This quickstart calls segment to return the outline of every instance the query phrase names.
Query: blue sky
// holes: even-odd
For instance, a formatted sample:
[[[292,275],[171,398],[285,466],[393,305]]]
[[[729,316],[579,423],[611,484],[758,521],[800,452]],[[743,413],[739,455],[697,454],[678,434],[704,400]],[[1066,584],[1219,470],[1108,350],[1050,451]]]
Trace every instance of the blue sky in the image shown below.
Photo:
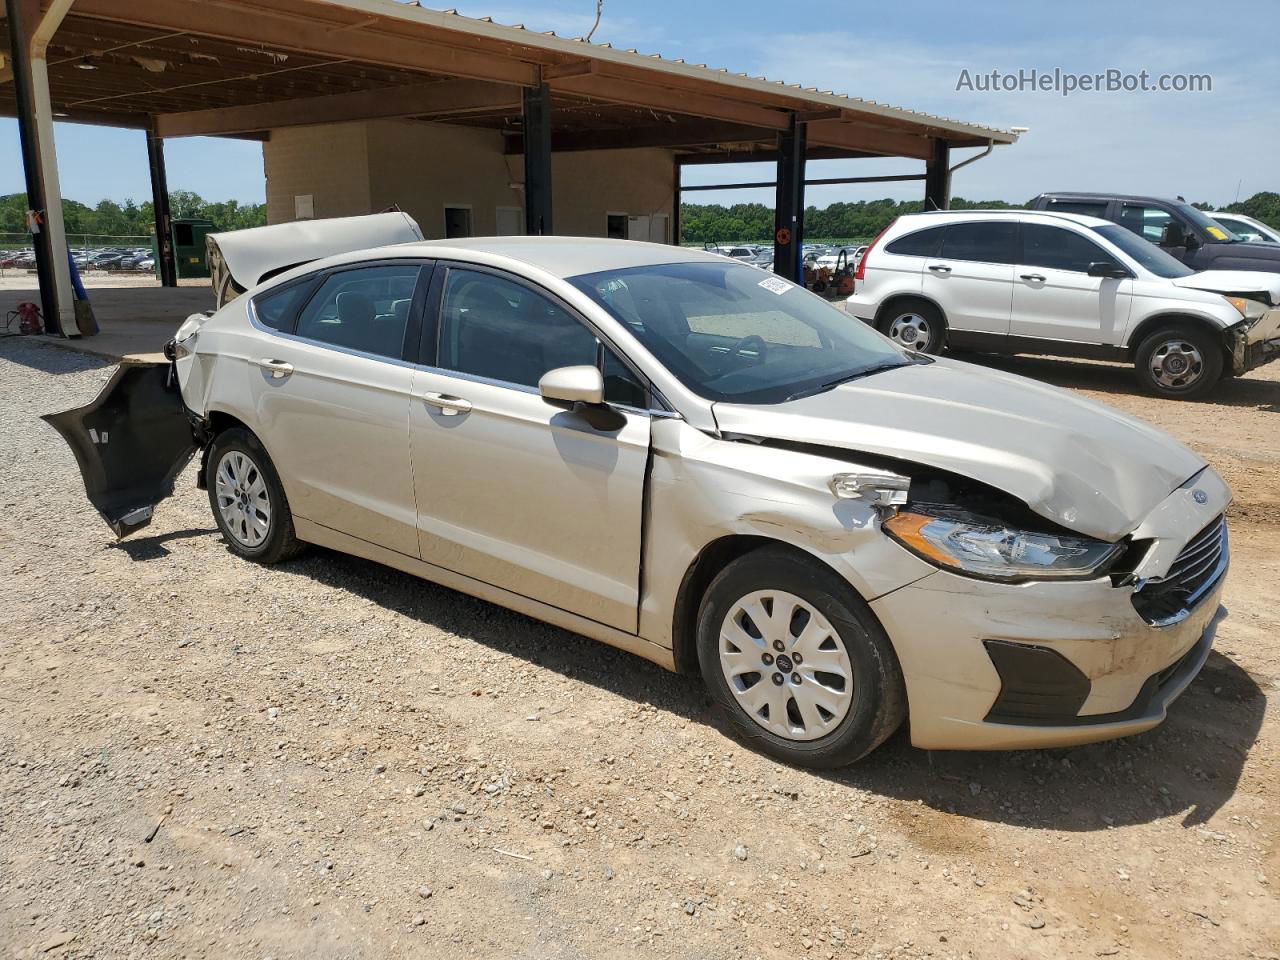
[[[957,173],[952,192],[969,198],[1020,201],[1046,189],[1095,189],[1152,192],[1223,204],[1261,190],[1280,190],[1280,126],[1277,122],[1280,56],[1272,39],[1280,32],[1280,4],[1273,0],[1167,0],[1160,5],[1120,0],[1079,0],[1072,4],[900,0],[894,3],[793,4],[766,0],[607,0],[596,41],[812,86],[968,121],[1031,128],[1021,141]],[[64,195],[83,201],[149,197],[143,136],[136,132],[63,124],[56,128]],[[1213,90],[1206,93],[1084,93],[956,91],[959,74],[1056,68],[1082,74],[1113,68],[1131,72],[1211,74]],[[169,186],[196,191],[209,199],[262,200],[264,191],[260,146],[250,142],[196,138],[167,143]],[[448,0],[463,13],[577,37],[590,28],[594,0]],[[920,195],[920,183],[812,188],[809,203]],[[812,163],[811,177],[920,172],[922,165],[901,159]],[[16,124],[0,119],[0,194],[22,190]],[[686,183],[770,179],[769,165],[738,165],[686,170]],[[704,202],[773,201],[770,190],[693,193],[686,198]]]

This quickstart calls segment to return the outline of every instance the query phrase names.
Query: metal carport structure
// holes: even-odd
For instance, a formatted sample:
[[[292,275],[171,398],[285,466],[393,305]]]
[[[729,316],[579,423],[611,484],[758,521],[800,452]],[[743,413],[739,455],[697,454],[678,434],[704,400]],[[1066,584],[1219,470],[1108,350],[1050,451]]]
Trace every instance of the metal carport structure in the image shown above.
[[[642,146],[669,148],[677,165],[768,160],[777,163],[775,253],[776,272],[796,279],[802,238],[806,160],[895,156],[925,163],[924,174],[846,179],[842,182],[921,179],[927,207],[948,206],[952,149],[1014,143],[1017,133],[671,59],[386,0],[5,0],[8,44],[0,74],[0,114],[19,117],[29,205],[46,216],[37,245],[43,312],[74,336],[68,271],[60,210],[47,199],[59,196],[53,125],[55,119],[146,130],[164,283],[174,283],[163,147],[165,138],[202,135],[266,139],[272,129],[374,118],[404,118],[501,130],[507,154],[523,155],[526,233],[553,233],[551,153]],[[673,216],[679,213],[679,170]]]

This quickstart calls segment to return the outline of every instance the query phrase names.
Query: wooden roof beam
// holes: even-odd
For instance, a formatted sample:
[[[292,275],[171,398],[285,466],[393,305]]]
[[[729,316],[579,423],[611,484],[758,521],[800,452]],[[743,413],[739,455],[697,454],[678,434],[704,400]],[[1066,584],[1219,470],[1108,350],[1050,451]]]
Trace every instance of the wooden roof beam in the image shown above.
[[[569,95],[625,105],[748,125],[775,131],[786,129],[790,119],[786,112],[720,96],[614,77],[593,72],[580,75],[553,77],[547,81],[557,95]]]

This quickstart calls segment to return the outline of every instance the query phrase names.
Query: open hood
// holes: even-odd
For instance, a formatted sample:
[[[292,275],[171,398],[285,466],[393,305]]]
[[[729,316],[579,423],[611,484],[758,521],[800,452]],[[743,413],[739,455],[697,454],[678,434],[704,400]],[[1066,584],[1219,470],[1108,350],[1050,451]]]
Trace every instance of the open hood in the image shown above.
[[[1184,277],[1174,278],[1170,282],[1181,287],[1258,300],[1270,306],[1280,306],[1280,273],[1237,270],[1207,270]]]
[[[976,480],[1016,497],[1036,513],[1078,533],[1113,542],[1132,531],[1171,492],[1206,466],[1204,460],[1163,432],[1108,407],[1034,381],[943,358],[880,372],[811,397],[768,406],[716,403],[713,410],[721,431],[834,447],[922,464]]]
[[[326,257],[357,250],[423,240],[423,234],[415,221],[400,211],[372,215],[301,221],[207,235],[208,262],[219,307],[242,292],[287,269]]]

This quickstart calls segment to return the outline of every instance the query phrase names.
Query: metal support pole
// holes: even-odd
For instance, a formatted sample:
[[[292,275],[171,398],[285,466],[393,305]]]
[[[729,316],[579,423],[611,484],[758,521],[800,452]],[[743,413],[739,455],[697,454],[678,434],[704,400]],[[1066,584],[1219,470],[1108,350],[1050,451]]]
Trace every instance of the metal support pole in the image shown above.
[[[153,200],[154,224],[157,241],[157,273],[163,287],[177,287],[177,273],[175,253],[172,240],[171,216],[164,153],[164,142],[152,130],[147,133],[147,149]]]
[[[933,155],[926,163],[924,206],[926,211],[949,209],[951,173],[949,167],[949,145],[945,140],[935,139],[933,143]]]
[[[549,86],[544,83],[523,92],[523,143],[524,157],[526,234],[531,235],[548,235],[553,233],[552,214],[551,95]]]
[[[681,240],[681,208],[683,187],[682,186],[682,165],[678,156],[674,160],[674,170],[673,205],[672,209],[671,226],[672,231],[671,244],[679,247]]]
[[[802,252],[806,139],[805,124],[792,115],[789,128],[778,134],[778,154],[776,179],[774,272],[796,283],[803,282]]]
[[[17,115],[28,208],[42,213],[46,208],[45,193],[39,153],[38,134],[31,85],[29,46],[29,26],[23,22],[22,0],[6,0],[14,88],[17,102]],[[53,270],[49,235],[43,228],[32,237],[35,254],[42,313],[52,332],[56,332],[59,318],[57,290]]]

